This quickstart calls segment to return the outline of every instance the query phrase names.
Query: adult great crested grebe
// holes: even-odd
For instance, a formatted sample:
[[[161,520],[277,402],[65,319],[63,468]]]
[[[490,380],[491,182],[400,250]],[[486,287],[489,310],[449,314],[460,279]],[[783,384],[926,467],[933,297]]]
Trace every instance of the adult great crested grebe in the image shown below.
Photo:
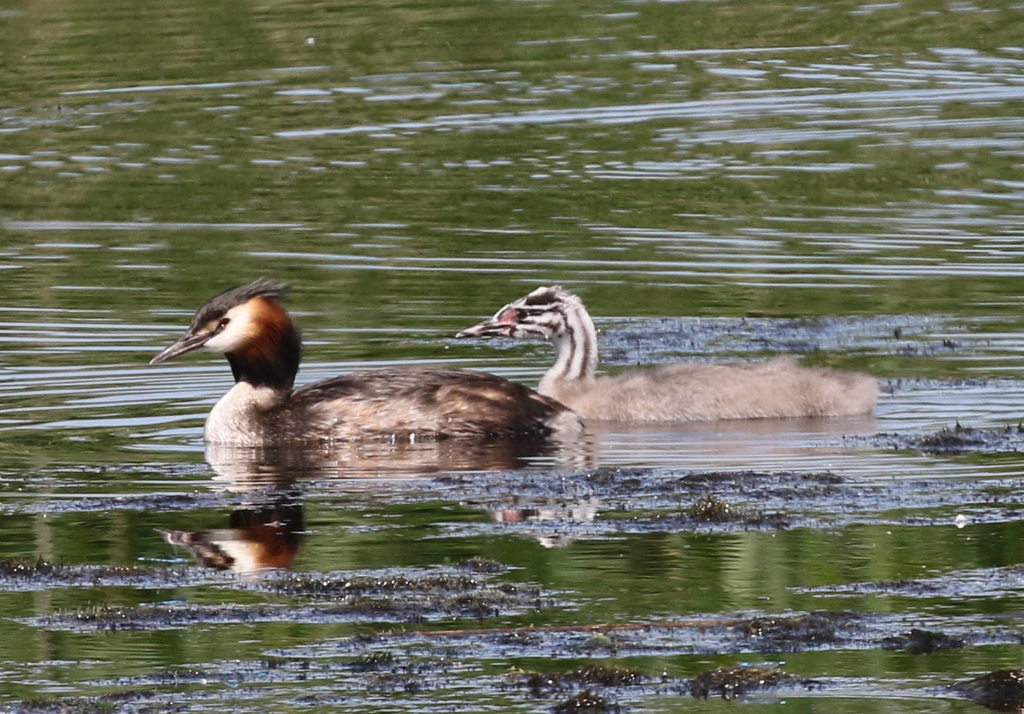
[[[151,360],[151,364],[161,363],[197,349],[225,353],[236,383],[216,404],[207,418],[204,435],[207,442],[243,446],[266,446],[291,443],[374,438],[533,437],[580,430],[580,418],[565,406],[522,385],[489,374],[453,369],[388,369],[358,372],[293,388],[301,357],[301,342],[298,329],[280,302],[288,287],[262,278],[248,285],[233,288],[216,296],[197,311],[186,334]]]
[[[697,421],[753,418],[824,417],[870,413],[878,397],[878,379],[863,373],[800,366],[789,357],[758,363],[677,363],[610,376],[597,376],[598,353],[597,334],[592,320],[580,298],[560,286],[542,287],[503,307],[490,319],[457,333],[459,338],[495,336],[546,340],[556,346],[556,362],[542,379],[537,391],[565,404],[585,419],[628,421]]]

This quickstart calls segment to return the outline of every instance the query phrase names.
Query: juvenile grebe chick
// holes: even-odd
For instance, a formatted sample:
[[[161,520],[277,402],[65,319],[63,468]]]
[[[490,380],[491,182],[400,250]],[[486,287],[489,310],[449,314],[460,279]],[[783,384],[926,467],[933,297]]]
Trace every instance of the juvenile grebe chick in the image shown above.
[[[151,360],[151,364],[163,362],[197,349],[225,353],[236,383],[218,402],[207,417],[204,436],[207,442],[243,446],[266,446],[289,443],[370,438],[534,437],[581,429],[579,417],[563,405],[520,384],[480,372],[446,369],[388,369],[353,373],[292,389],[302,355],[299,331],[280,302],[288,287],[263,279],[222,292],[197,311],[186,334]]]
[[[801,366],[787,357],[759,363],[675,363],[650,369],[629,371],[617,376],[597,376],[598,352],[597,333],[591,318],[579,297],[560,286],[538,288],[528,295],[503,307],[490,319],[457,333],[459,338],[497,336],[545,340],[555,345],[557,360],[541,381],[538,391],[567,405],[585,419],[626,421],[697,421],[731,419],[840,416],[869,413],[877,400],[878,380],[867,374]]]

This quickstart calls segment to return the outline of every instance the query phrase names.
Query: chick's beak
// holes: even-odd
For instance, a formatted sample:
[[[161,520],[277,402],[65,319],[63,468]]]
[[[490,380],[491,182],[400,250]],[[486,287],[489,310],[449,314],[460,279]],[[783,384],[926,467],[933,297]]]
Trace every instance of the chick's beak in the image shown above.
[[[456,334],[456,338],[475,338],[497,336],[510,336],[513,325],[493,320],[486,320],[461,331]]]
[[[193,333],[190,331],[155,356],[150,362],[151,365],[161,363],[177,357],[202,347],[207,341],[211,337],[211,333]]]

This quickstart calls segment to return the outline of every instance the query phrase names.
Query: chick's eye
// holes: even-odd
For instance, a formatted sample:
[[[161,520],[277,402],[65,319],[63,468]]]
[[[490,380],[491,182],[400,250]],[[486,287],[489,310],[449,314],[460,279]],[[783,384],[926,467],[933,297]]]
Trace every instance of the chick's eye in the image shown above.
[[[506,325],[514,324],[521,319],[522,310],[511,308],[506,308],[497,317],[497,322]]]
[[[217,326],[215,332],[219,332],[225,328],[229,323],[230,319],[225,317],[220,320]]]

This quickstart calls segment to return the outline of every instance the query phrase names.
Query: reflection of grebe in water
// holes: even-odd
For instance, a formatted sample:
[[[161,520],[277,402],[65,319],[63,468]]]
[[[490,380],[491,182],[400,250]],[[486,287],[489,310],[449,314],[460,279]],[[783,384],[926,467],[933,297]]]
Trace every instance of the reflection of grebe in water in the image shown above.
[[[417,442],[340,442],[317,448],[273,448],[206,445],[206,459],[215,472],[217,487],[245,495],[246,503],[231,513],[227,527],[199,531],[159,529],[168,544],[188,549],[201,565],[220,570],[251,572],[264,568],[290,568],[305,538],[302,500],[302,492],[314,482],[319,490],[336,488],[347,492],[372,491],[385,479],[403,479],[462,472],[503,471],[522,469],[540,459],[552,459],[552,466],[566,458],[586,466],[587,452],[562,452],[559,443],[542,440],[515,440],[479,441],[455,439]]]
[[[217,478],[227,489],[246,494],[246,502],[230,513],[228,527],[197,531],[158,529],[169,544],[188,549],[200,565],[217,570],[230,570],[241,574],[271,568],[291,568],[305,537],[303,504],[294,483],[301,470],[296,471],[285,453],[260,450],[238,450],[229,461],[208,450],[206,457],[217,473]]]
[[[580,419],[565,406],[522,385],[485,373],[448,369],[386,369],[360,372],[293,388],[300,361],[301,343],[298,329],[280,303],[286,287],[263,279],[219,294],[198,310],[186,334],[151,360],[156,364],[198,349],[225,353],[236,382],[212,409],[205,424],[206,442],[248,446],[265,446],[291,443],[380,438],[405,439],[463,437],[541,437],[560,432],[579,432]]]
[[[493,508],[488,510],[493,522],[505,524],[527,524],[538,527],[552,532],[533,533],[539,543],[546,548],[566,547],[573,542],[573,536],[568,533],[556,530],[563,526],[570,532],[581,525],[593,522],[599,510],[600,502],[597,498],[560,502],[551,501],[548,505],[519,508]]]
[[[249,572],[269,568],[290,568],[304,539],[303,510],[301,502],[283,499],[236,509],[231,513],[228,527],[201,531],[158,529],[169,544],[188,549],[200,565],[217,570],[231,570],[237,572]]]

